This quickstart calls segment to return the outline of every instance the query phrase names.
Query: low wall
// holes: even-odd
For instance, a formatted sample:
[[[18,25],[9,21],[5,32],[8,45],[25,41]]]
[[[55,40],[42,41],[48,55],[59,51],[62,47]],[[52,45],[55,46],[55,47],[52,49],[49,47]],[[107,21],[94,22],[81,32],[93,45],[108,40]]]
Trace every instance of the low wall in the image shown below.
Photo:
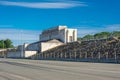
[[[22,52],[8,52],[7,55],[8,58],[20,58],[22,56],[21,53]]]
[[[51,49],[58,46],[63,45],[63,43],[59,42],[61,43],[54,43],[46,42],[42,42],[41,45],[41,52]]]
[[[24,51],[23,55],[20,51],[16,52],[8,52],[7,55],[8,58],[26,58],[36,54],[38,52],[36,51]]]
[[[37,58],[37,60],[49,60],[62,61],[68,61],[72,62],[70,61],[75,62],[88,62],[101,63],[115,63],[120,64],[120,59],[69,59],[61,58],[63,59],[55,58],[46,58],[48,59],[42,58]],[[36,58],[35,57],[35,59],[36,59]]]
[[[24,56],[26,58],[31,56],[37,54],[37,51],[25,51]]]

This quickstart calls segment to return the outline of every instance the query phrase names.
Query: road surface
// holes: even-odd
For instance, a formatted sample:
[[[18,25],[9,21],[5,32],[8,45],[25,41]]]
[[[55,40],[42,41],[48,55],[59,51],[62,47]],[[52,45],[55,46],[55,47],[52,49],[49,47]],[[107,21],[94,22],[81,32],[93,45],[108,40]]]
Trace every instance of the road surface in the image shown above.
[[[0,58],[0,80],[120,80],[120,64],[112,64],[100,63],[96,63],[78,62],[73,62],[55,61],[50,61],[38,60],[34,60],[16,59],[4,59]]]

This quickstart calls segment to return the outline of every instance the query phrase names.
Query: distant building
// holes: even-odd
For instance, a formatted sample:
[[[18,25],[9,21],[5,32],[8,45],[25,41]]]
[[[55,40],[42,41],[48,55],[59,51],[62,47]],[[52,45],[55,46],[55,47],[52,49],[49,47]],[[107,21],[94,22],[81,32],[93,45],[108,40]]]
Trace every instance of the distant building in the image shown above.
[[[47,50],[51,49],[58,46],[63,45],[67,43],[77,41],[77,29],[70,29],[66,27],[68,26],[58,26],[54,28],[53,28],[43,31],[40,35],[40,40],[37,42],[32,43],[30,44],[26,44],[18,46],[17,51],[15,52],[8,52],[7,57],[17,57],[15,58],[24,57],[29,57],[35,54],[46,51]]]
[[[50,40],[55,39],[62,41],[63,43],[67,43],[77,41],[77,29],[70,29],[66,27],[68,26],[57,26],[57,27],[43,31],[40,35],[40,41],[46,41]]]
[[[24,50],[29,51],[34,51],[43,52],[50,49],[64,44],[64,43],[58,40],[54,39],[47,41],[40,41],[30,44],[29,43],[26,47],[25,45],[27,44],[24,44]]]

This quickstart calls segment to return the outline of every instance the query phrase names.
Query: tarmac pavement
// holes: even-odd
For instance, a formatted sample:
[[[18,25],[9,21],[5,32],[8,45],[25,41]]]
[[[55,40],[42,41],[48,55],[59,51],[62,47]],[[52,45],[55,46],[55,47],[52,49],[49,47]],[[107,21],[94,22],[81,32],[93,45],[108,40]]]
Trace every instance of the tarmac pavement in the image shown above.
[[[0,80],[120,80],[120,64],[116,64],[100,63],[96,63],[78,62],[74,62],[56,61],[39,60],[35,60],[19,59],[8,59],[0,58]]]

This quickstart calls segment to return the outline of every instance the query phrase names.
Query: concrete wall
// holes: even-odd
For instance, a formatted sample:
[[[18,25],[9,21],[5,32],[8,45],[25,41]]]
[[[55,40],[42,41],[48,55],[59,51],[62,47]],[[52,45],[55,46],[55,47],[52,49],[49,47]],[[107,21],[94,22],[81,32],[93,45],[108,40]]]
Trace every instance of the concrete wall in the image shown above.
[[[40,49],[40,43],[38,42],[34,43],[33,43],[26,46],[24,50],[31,51],[39,51]]]
[[[63,45],[63,43],[59,43],[55,42],[57,43],[53,42],[55,43],[51,42],[42,42],[41,45],[41,52],[51,49],[58,46]]]
[[[77,41],[77,29],[65,29],[65,42],[67,43]],[[70,38],[71,36],[71,40]]]
[[[27,57],[36,53],[37,52],[42,52],[58,46],[64,44],[62,43],[67,43],[77,41],[77,29],[70,29],[66,27],[68,26],[59,26],[57,27],[43,31],[41,35],[40,34],[41,39],[39,40],[42,40],[31,44],[28,44],[20,45],[17,50],[18,51],[20,52],[25,51],[25,53],[21,53],[21,54],[17,52],[9,53],[8,56],[15,56],[13,55],[20,57]],[[54,41],[55,38],[57,41]],[[60,40],[57,40],[58,39]]]
[[[2,58],[6,56],[7,55],[3,52],[0,52],[0,58]]]
[[[58,40],[59,38],[62,42],[66,43],[66,38],[65,37],[66,33],[65,35],[65,29],[59,31]]]
[[[70,29],[65,26],[58,26],[58,27],[51,29],[49,29],[45,31],[44,30],[40,36],[40,41],[45,41],[53,39],[58,39],[65,43],[76,41],[77,41],[77,29]],[[72,37],[72,41],[70,41],[70,35]]]
[[[25,51],[24,56],[26,58],[31,56],[37,54],[37,51]]]
[[[7,55],[8,58],[26,58],[31,56],[37,53],[37,51],[24,51],[22,54],[19,50],[18,52],[8,52]]]
[[[8,52],[7,55],[8,58],[19,58],[23,57],[21,54],[20,50],[19,52]]]

